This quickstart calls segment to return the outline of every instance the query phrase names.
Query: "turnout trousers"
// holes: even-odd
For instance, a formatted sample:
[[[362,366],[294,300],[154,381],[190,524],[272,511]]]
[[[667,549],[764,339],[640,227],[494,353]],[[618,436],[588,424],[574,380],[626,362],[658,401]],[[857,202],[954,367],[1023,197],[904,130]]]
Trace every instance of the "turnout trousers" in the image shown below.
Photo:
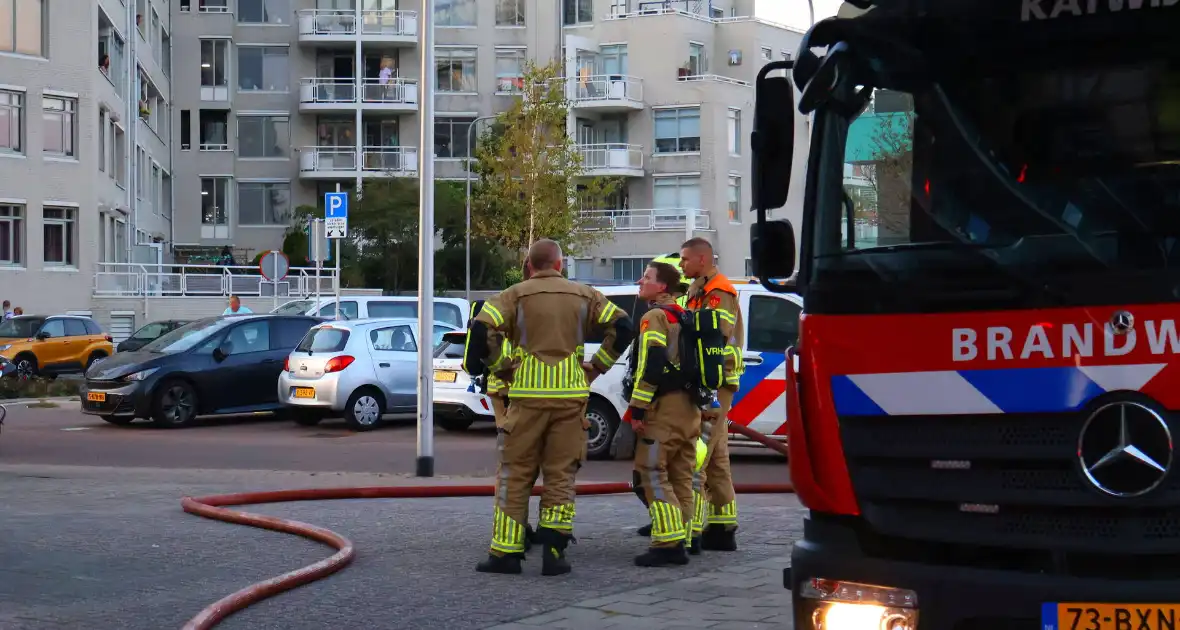
[[[586,433],[583,427],[586,403],[584,399],[539,399],[523,398],[510,401],[502,427],[498,427],[498,463],[492,540],[489,551],[494,555],[522,554],[525,550],[525,525],[528,516],[530,495],[538,475],[543,477],[544,489],[540,499],[540,514],[538,529],[547,528],[567,536],[572,535],[575,512],[575,494],[576,474],[582,465],[586,449]]]
[[[723,388],[718,393],[721,414],[716,420],[702,423],[701,436],[708,448],[704,466],[693,478],[694,505],[692,527],[693,536],[700,536],[705,525],[719,525],[730,531],[737,528],[737,506],[730,465],[727,416],[732,404],[734,392]]]
[[[670,392],[657,397],[645,415],[643,434],[638,439],[634,462],[633,485],[636,493],[648,509],[651,520],[651,547],[674,547],[685,540],[688,535],[694,508],[693,475],[697,440],[700,434],[700,412],[686,392]]]

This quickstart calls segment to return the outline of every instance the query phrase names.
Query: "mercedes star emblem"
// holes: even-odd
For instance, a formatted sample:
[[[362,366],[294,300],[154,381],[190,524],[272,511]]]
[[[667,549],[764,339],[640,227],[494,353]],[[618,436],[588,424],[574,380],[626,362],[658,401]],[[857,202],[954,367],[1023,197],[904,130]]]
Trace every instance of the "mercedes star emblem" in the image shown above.
[[[1078,455],[1083,475],[1095,488],[1110,496],[1128,498],[1141,496],[1157,488],[1167,477],[1173,461],[1173,445],[1170,430],[1164,418],[1152,408],[1136,402],[1122,401],[1104,405],[1096,410],[1083,424],[1078,444]]]
[[[1134,317],[1129,311],[1117,311],[1111,316],[1110,325],[1115,335],[1125,335],[1133,329],[1134,323]]]

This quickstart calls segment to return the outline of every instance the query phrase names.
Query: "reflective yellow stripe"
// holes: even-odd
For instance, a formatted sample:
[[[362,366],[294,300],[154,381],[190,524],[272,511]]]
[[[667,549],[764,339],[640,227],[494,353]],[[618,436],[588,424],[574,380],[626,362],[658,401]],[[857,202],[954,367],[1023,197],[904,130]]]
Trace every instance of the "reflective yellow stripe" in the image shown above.
[[[600,346],[599,350],[595,353],[594,358],[603,364],[608,369],[614,365],[617,360],[617,358],[612,357],[608,350],[604,346]]]
[[[694,514],[690,524],[693,536],[697,536],[702,533],[708,517],[708,504],[701,492],[694,490],[693,495]]]
[[[646,391],[638,386],[636,386],[632,393],[632,399],[640,402],[649,403],[654,399],[654,393],[652,392]]]
[[[733,525],[737,525],[737,508],[736,499],[722,506],[709,505],[708,523],[712,524]]]
[[[494,510],[493,529],[492,541],[490,546],[491,550],[505,554],[524,553],[525,549],[525,527],[510,517],[497,506]]]
[[[600,314],[598,321],[599,324],[605,324],[609,322],[618,310],[618,307],[611,302],[607,301]]]
[[[541,509],[539,517],[539,526],[561,531],[571,531],[576,513],[576,509],[574,504],[570,503]]]
[[[492,320],[495,327],[503,326],[504,319],[500,311],[489,302],[485,302],[482,311],[488,313]]]
[[[653,543],[666,543],[684,540],[686,534],[685,525],[681,509],[664,501],[654,500],[649,504],[649,513],[652,522],[651,539]]]
[[[582,398],[588,396],[589,388],[582,365],[580,353],[575,353],[552,365],[548,364],[536,357],[521,353],[521,362],[513,376],[513,382],[510,387],[509,396],[515,398]]]
[[[661,347],[666,347],[667,343],[665,334],[653,331],[647,331],[642,334],[635,374],[637,378],[642,379],[646,371],[646,366],[648,355],[649,345],[655,345]]]

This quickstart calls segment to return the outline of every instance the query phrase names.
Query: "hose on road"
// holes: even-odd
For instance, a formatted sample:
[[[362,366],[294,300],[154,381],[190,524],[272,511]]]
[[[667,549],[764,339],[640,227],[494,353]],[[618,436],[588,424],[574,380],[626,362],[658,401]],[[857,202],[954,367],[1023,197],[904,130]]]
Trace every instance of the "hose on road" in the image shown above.
[[[287,502],[350,499],[404,499],[478,497],[494,497],[495,487],[491,485],[465,486],[390,486],[304,489],[219,495],[198,498],[184,497],[181,505],[185,512],[214,520],[297,535],[334,548],[336,553],[321,561],[246,587],[211,604],[186,623],[182,630],[209,630],[231,615],[257,602],[336,573],[351,563],[355,556],[355,547],[349,539],[326,528],[288,519],[233,510],[226,507]],[[580,483],[575,488],[578,496],[629,494],[633,492],[630,483]],[[785,456],[788,452],[786,445],[741,425],[730,422],[731,431],[756,441]],[[735,491],[740,494],[793,494],[791,484],[735,484]],[[539,495],[544,487],[535,487],[533,496]]]

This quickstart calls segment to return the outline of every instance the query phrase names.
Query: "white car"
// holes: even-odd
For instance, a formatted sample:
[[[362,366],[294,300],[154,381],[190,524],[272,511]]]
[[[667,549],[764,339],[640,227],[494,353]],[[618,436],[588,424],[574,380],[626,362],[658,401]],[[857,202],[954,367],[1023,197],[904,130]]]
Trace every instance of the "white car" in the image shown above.
[[[340,302],[340,310],[344,320],[354,320],[374,318],[409,318],[414,319],[418,318],[417,296],[342,296]],[[466,327],[470,312],[470,304],[463,298],[435,297],[434,302],[434,320],[461,329]],[[334,318],[336,313],[336,302],[333,296],[316,299],[303,299],[290,301],[274,309],[271,313],[312,315],[322,317]]]
[[[462,361],[464,350],[464,342],[458,338],[450,341],[448,334],[436,348],[433,365],[433,401],[436,424],[446,430],[455,431],[467,430],[475,421],[495,421],[489,397],[480,393],[472,378],[462,368]]]

